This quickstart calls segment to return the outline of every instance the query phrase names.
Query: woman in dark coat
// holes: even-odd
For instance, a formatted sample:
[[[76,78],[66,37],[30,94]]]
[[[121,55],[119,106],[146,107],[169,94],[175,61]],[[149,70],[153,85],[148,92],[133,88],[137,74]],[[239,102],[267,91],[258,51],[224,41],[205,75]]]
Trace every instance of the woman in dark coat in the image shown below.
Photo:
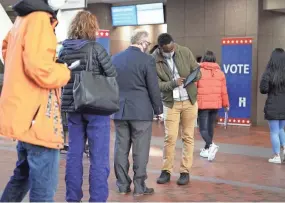
[[[260,85],[260,90],[261,94],[267,94],[267,98],[264,109],[265,119],[268,120],[270,130],[270,134],[273,152],[274,152],[274,157],[267,160],[271,163],[281,164],[282,160],[284,160],[285,140],[285,134],[284,130],[285,124],[285,54],[284,49],[278,48],[273,51],[270,59],[268,63],[267,68],[264,73]],[[280,156],[280,147],[283,152],[283,157]]]
[[[73,91],[75,76],[80,74],[80,72],[86,70],[87,66],[90,74],[101,75],[108,77],[116,77],[116,71],[114,66],[112,65],[110,57],[102,45],[96,42],[96,33],[99,29],[96,16],[87,11],[80,11],[75,17],[70,26],[68,34],[68,39],[63,42],[63,47],[58,57],[69,65],[77,60],[81,62],[77,68],[73,69],[71,79],[63,89],[62,100],[62,111],[67,113],[69,137],[68,135],[69,149],[67,154],[66,167],[66,202],[80,202],[83,197],[82,187],[83,177],[83,168],[82,161],[86,138],[88,139],[90,158],[89,181],[90,202],[106,202],[109,194],[108,183],[108,179],[110,171],[109,160],[110,128],[110,117],[97,115],[90,113],[75,111]],[[91,52],[92,58],[89,65],[89,58]]]

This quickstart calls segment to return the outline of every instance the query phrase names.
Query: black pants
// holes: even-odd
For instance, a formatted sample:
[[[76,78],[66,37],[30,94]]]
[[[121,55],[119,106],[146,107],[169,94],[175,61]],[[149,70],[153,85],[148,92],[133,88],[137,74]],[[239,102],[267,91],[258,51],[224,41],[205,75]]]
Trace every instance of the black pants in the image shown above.
[[[128,174],[130,165],[128,159],[131,146],[132,146],[133,167],[134,173],[133,181],[134,183],[134,192],[139,193],[143,193],[146,188],[145,181],[147,178],[147,165],[149,158],[150,145],[152,132],[152,121],[127,121],[115,120],[116,136],[115,142],[114,159],[114,164],[115,174],[117,181],[117,185],[120,191],[126,191],[130,186],[132,181]]]
[[[199,129],[200,133],[206,144],[204,149],[208,149],[212,143],[214,131],[215,126],[216,122],[216,119],[218,111],[217,109],[214,109],[210,110],[199,110],[198,113]]]

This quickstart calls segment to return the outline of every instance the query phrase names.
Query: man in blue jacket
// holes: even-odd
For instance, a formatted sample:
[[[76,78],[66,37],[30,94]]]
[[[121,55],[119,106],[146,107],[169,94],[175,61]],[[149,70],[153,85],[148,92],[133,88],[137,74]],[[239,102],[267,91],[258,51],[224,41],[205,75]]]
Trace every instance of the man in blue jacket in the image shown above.
[[[113,57],[113,63],[117,69],[118,74],[117,79],[119,85],[120,95],[120,111],[114,115],[114,119],[116,131],[115,152],[114,165],[117,182],[118,192],[122,194],[126,194],[131,192],[130,186],[132,181],[128,174],[129,168],[129,161],[128,159],[131,146],[132,146],[134,175],[133,179],[134,185],[134,196],[153,194],[154,190],[155,189],[149,188],[144,184],[147,177],[146,169],[149,157],[150,144],[152,132],[152,126],[153,114],[157,115],[161,114],[163,109],[157,77],[155,61],[153,57],[145,53],[150,45],[148,32],[141,30],[136,30],[131,37],[131,46]]]

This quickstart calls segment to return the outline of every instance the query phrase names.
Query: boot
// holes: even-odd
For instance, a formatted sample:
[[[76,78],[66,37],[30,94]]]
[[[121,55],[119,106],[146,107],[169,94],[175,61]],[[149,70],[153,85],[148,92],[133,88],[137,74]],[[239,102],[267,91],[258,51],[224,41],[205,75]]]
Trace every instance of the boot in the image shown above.
[[[182,173],[181,172],[180,177],[177,182],[178,185],[187,185],[188,184],[190,180],[190,176],[189,173]]]
[[[152,188],[148,188],[146,187],[143,193],[140,193],[134,192],[133,196],[134,195],[135,196],[150,195],[154,194],[154,189]]]
[[[168,172],[164,170],[163,170],[160,176],[157,180],[157,184],[164,184],[170,182],[170,180],[171,174]]]

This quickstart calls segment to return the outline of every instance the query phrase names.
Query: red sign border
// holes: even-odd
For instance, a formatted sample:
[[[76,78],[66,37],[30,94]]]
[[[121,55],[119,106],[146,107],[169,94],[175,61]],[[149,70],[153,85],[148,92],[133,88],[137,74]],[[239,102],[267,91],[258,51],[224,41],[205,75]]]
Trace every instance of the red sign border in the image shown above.
[[[245,37],[241,38],[222,38],[221,43],[223,45],[238,45],[253,44],[253,38],[248,37]]]
[[[96,32],[96,36],[102,38],[109,38],[110,36],[110,31],[108,30],[100,30]]]

